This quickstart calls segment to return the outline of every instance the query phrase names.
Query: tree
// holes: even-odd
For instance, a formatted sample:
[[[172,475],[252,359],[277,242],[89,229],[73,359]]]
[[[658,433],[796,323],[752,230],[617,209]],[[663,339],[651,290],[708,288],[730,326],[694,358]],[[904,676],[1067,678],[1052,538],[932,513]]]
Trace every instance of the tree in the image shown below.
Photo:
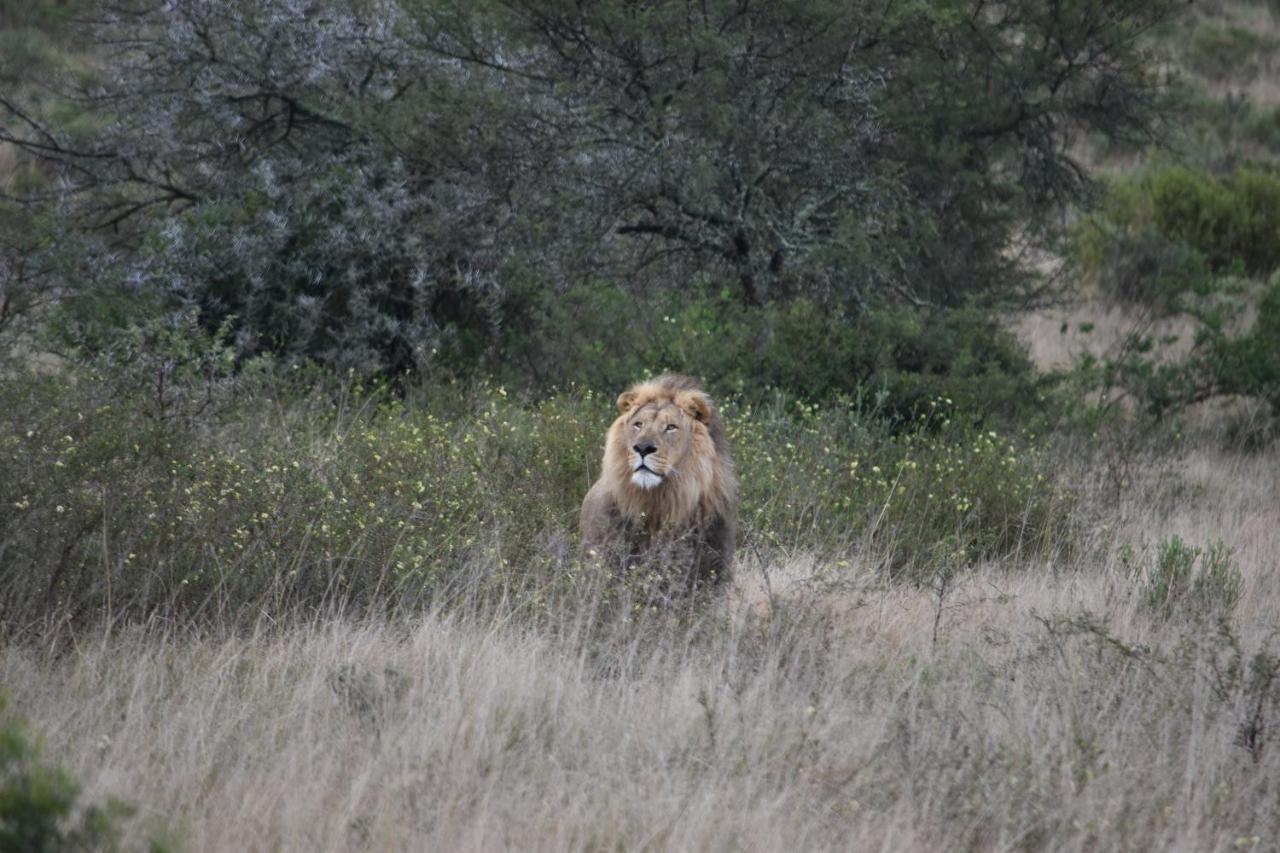
[[[467,4],[436,0],[193,0],[179,4],[148,1],[104,9],[92,32],[107,51],[100,75],[77,96],[98,121],[82,134],[44,120],[13,98],[0,99],[8,118],[0,133],[58,176],[40,200],[59,212],[59,228],[83,236],[74,253],[85,286],[142,294],[168,308],[195,305],[211,329],[234,317],[240,351],[297,354],[366,370],[420,367],[442,347],[466,363],[501,351],[513,324],[528,334],[541,315],[540,295],[577,286],[624,287],[638,299],[730,287],[748,310],[801,297],[853,316],[893,302],[931,310],[1024,297],[1034,282],[1011,248],[1046,245],[1053,213],[1087,198],[1090,181],[1068,152],[1072,134],[1094,130],[1133,140],[1150,139],[1158,117],[1159,88],[1146,69],[1141,36],[1174,12],[1174,0],[1014,0],[1010,1],[658,0],[495,0]]]
[[[524,91],[561,151],[572,152],[559,171],[580,185],[574,197],[591,208],[599,228],[633,240],[622,252],[639,268],[674,254],[686,262],[672,270],[685,279],[718,265],[736,280],[747,305],[804,293],[861,305],[878,296],[951,307],[979,297],[1006,296],[1027,283],[1025,270],[1007,250],[1019,240],[1042,246],[1053,214],[1088,199],[1092,182],[1068,152],[1072,135],[1096,130],[1130,142],[1152,142],[1159,117],[1160,91],[1141,46],[1142,35],[1174,13],[1177,3],[1058,0],[906,2],[659,2],[594,4],[501,0],[466,16],[431,2],[421,13],[437,53],[504,76]]]

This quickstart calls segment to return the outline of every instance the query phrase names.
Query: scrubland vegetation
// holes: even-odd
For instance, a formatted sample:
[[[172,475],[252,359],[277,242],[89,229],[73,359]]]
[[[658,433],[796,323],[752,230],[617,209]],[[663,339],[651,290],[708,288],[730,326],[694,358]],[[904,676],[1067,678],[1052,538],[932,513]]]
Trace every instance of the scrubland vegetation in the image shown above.
[[[1245,2],[777,3],[317,2],[305,15],[285,0],[123,5],[83,2],[0,6],[0,850],[834,849],[905,850],[1270,850],[1280,845],[1280,136],[1276,4]],[[742,484],[736,575],[724,589],[658,605],[579,554],[574,525],[622,385],[665,368],[700,375],[723,411]]]
[[[1058,476],[1078,490],[1060,518],[1031,520],[1029,532],[1053,538],[968,563],[945,536],[914,563],[915,580],[896,579],[893,542],[880,551],[862,518],[849,525],[849,545],[821,553],[807,524],[767,544],[755,524],[732,588],[719,600],[657,613],[616,598],[605,578],[583,571],[563,539],[569,520],[537,516],[544,535],[465,552],[433,588],[421,579],[400,611],[369,609],[382,575],[386,601],[397,595],[394,542],[348,535],[345,561],[304,558],[336,591],[330,600],[277,565],[264,531],[198,594],[181,591],[152,618],[41,632],[5,646],[5,686],[95,802],[111,794],[135,804],[125,840],[137,844],[163,830],[193,848],[567,848],[626,847],[953,849],[1266,849],[1276,826],[1274,716],[1280,692],[1275,524],[1279,461],[1274,452],[1247,456],[1187,444],[1134,451],[1134,482],[1117,490],[1105,459],[1076,447],[1057,450]],[[123,612],[149,573],[159,587],[169,576],[96,559]],[[195,541],[134,557],[153,567],[201,549]],[[909,506],[927,516],[930,505],[916,492]],[[919,521],[909,510],[896,516],[908,531]]]

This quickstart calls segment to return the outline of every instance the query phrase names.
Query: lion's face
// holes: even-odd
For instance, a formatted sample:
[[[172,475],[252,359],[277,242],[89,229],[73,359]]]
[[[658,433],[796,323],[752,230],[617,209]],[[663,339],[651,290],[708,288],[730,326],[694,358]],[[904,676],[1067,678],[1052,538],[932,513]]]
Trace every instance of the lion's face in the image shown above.
[[[690,377],[668,374],[634,385],[617,398],[618,417],[611,422],[606,438],[600,474],[583,500],[579,524],[584,548],[626,563],[654,558],[664,563],[692,557],[689,577],[715,583],[726,579],[731,568],[738,487],[723,424],[710,399]]]
[[[634,410],[625,415],[620,437],[627,441],[632,484],[645,490],[657,488],[669,479],[680,476],[682,464],[689,452],[697,422],[685,411],[673,403],[655,401]]]

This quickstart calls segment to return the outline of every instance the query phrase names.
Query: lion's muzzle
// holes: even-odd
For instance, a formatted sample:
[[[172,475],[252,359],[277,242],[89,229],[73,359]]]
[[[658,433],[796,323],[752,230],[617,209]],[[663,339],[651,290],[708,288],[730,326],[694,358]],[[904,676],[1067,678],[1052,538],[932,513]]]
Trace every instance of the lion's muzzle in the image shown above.
[[[633,448],[632,460],[633,470],[631,480],[634,485],[642,489],[651,489],[661,484],[663,480],[662,476],[655,471],[648,464],[650,457],[657,449],[654,444],[635,444]]]

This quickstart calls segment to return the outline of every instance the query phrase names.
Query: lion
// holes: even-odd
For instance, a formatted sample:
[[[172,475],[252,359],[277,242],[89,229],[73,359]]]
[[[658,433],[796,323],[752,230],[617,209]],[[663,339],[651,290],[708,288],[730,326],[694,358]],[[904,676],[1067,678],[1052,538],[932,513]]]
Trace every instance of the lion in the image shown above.
[[[643,564],[659,569],[665,588],[676,587],[686,592],[727,582],[732,571],[738,498],[735,472],[722,421],[710,398],[690,376],[666,374],[634,386],[617,397],[618,417],[607,432],[601,474],[584,499],[579,520],[583,547],[626,571]]]

